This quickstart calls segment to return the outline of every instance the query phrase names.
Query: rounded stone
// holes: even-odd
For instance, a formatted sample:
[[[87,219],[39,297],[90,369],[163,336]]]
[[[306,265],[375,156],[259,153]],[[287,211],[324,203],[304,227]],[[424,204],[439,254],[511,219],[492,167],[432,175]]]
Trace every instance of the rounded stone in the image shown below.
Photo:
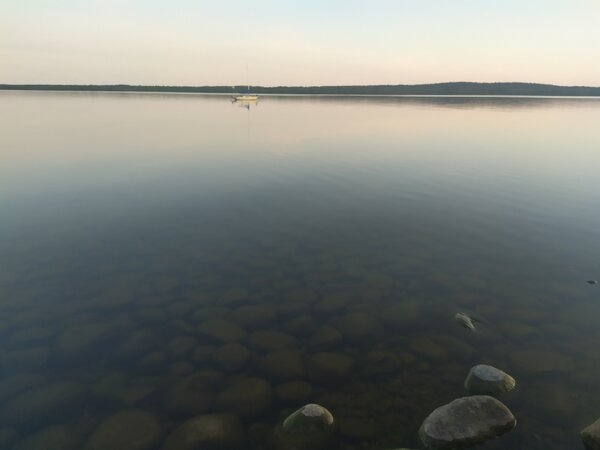
[[[343,337],[341,333],[335,328],[331,326],[323,326],[317,330],[312,336],[310,340],[310,346],[318,350],[331,350],[336,348],[340,346],[343,341]]]
[[[281,385],[276,386],[275,391],[276,396],[279,401],[285,404],[301,404],[307,401],[313,393],[313,388],[308,382],[296,380],[280,384]]]
[[[179,336],[172,339],[169,343],[167,348],[170,354],[177,358],[183,357],[191,353],[194,349],[199,343],[197,339],[187,336]]]
[[[282,329],[291,334],[298,337],[303,337],[311,335],[317,327],[316,321],[312,317],[308,315],[297,317],[289,320],[283,324]]]
[[[336,293],[328,295],[316,304],[314,309],[317,313],[324,314],[334,314],[343,310],[350,302],[352,298],[351,294],[347,293]]]
[[[250,359],[252,354],[246,347],[238,343],[229,343],[231,344],[226,344],[220,347],[212,354],[212,358],[216,365],[223,370],[230,372],[234,372],[238,371],[244,367]]]
[[[488,396],[472,396],[457,399],[434,410],[425,420],[419,430],[419,437],[426,448],[438,450],[468,448],[497,437],[513,429],[516,424],[516,419],[509,409],[495,398]]]
[[[136,358],[151,351],[154,344],[154,336],[150,331],[144,330],[139,330],[131,333],[115,351],[115,357],[122,359]]]
[[[211,319],[205,321],[198,326],[198,331],[201,333],[218,342],[224,343],[228,343],[242,340],[247,337],[246,331],[241,327],[233,322],[221,319]]]
[[[61,382],[45,385],[28,390],[14,397],[5,403],[0,410],[0,417],[5,424],[13,424],[27,428],[34,428],[41,424],[53,424],[69,418],[79,413],[86,401],[87,393],[83,387],[74,382]]]
[[[75,450],[78,446],[78,440],[70,430],[63,426],[52,426],[43,429],[19,441],[11,450]]]
[[[354,359],[343,354],[328,352],[322,352],[314,355],[310,358],[308,366],[308,374],[311,379],[317,382],[328,384],[337,383],[346,379],[351,373],[355,363]]]
[[[154,449],[160,442],[162,434],[162,430],[158,420],[153,414],[141,410],[120,411],[105,420],[96,428],[84,446],[84,450],[147,450]]]
[[[354,343],[364,343],[372,340],[381,334],[381,325],[372,317],[367,314],[361,313],[351,313],[340,318],[336,321],[336,325],[344,337],[346,339]]]
[[[335,448],[335,438],[336,428],[333,416],[326,408],[316,404],[308,404],[297,410],[288,416],[280,427],[277,427],[274,433],[274,447],[279,450],[326,450]]]
[[[155,351],[146,355],[141,359],[139,363],[140,367],[146,370],[158,370],[164,367],[167,363],[167,355],[163,352],[159,351]]]
[[[0,448],[5,449],[12,449],[12,445],[19,437],[17,433],[14,429],[10,428],[0,428]]]
[[[380,319],[386,327],[396,330],[401,330],[412,324],[417,323],[418,316],[422,305],[416,300],[403,300],[387,308],[384,308],[381,312]]]
[[[297,344],[297,340],[294,337],[287,334],[276,331],[262,330],[251,333],[249,341],[252,348],[258,351],[268,352],[270,351],[293,347]]]
[[[600,418],[598,420],[581,431],[581,438],[585,446],[586,450],[600,450]]]
[[[482,394],[496,396],[504,394],[511,391],[516,385],[514,378],[501,370],[492,366],[480,364],[472,367],[465,381],[464,386],[468,393],[473,394]]]
[[[531,374],[555,373],[571,371],[574,363],[572,359],[560,353],[547,350],[532,350],[525,349],[512,352],[510,356],[515,369],[522,373]]]
[[[66,358],[75,358],[84,357],[90,355],[92,349],[100,345],[110,338],[112,329],[108,324],[83,324],[81,325],[75,325],[68,328],[59,335],[57,339],[56,349],[59,356]]]
[[[203,364],[209,361],[215,351],[216,351],[217,347],[212,345],[198,345],[194,350],[192,357],[192,361],[196,364]]]
[[[257,305],[249,305],[247,306],[243,306],[234,310],[231,314],[229,318],[236,323],[249,330],[258,329],[272,324],[276,319],[276,315],[271,309]]]
[[[201,414],[209,410],[213,403],[214,399],[214,390],[218,388],[221,382],[221,377],[218,372],[208,370],[187,377],[169,388],[165,394],[164,405],[165,410],[170,414],[191,415]]]
[[[303,433],[301,434],[317,433],[329,429],[333,426],[334,420],[333,415],[325,408],[316,404],[309,404],[300,408],[286,418],[282,426],[283,430],[287,433]]]
[[[241,422],[235,415],[225,414],[212,414],[194,417],[185,422],[173,431],[167,438],[161,450],[228,450],[241,449],[245,448],[245,439],[244,430]]]
[[[276,381],[285,381],[303,378],[305,371],[304,364],[302,356],[298,353],[286,350],[277,350],[269,353],[260,360],[260,369],[265,376],[271,380]]]
[[[239,380],[227,388],[218,395],[216,402],[218,410],[239,415],[243,417],[254,417],[259,416],[268,410],[272,402],[272,389],[269,383],[260,378],[248,377]]]
[[[396,355],[390,352],[379,350],[372,350],[365,357],[362,371],[363,375],[368,378],[384,378],[398,373],[401,365],[400,360]]]

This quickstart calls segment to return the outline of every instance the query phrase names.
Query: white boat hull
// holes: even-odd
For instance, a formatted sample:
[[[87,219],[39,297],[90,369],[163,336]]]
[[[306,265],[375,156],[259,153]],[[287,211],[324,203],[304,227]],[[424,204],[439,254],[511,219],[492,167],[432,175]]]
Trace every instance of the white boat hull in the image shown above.
[[[232,99],[234,101],[256,101],[258,100],[258,96],[256,95],[240,95],[236,96],[233,96]]]

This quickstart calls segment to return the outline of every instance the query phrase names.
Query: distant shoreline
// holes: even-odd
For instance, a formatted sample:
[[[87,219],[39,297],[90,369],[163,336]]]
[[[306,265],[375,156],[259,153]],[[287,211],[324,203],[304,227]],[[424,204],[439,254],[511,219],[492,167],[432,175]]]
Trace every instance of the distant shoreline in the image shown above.
[[[250,86],[250,92],[265,95],[308,95],[329,96],[426,97],[446,96],[453,97],[600,97],[600,87],[574,86],[564,86],[530,83],[488,83],[453,82],[445,83],[410,85],[305,86],[278,86],[274,87],[256,86]],[[230,95],[248,90],[245,86],[155,86],[133,85],[62,85],[40,84],[0,84],[0,90],[96,92],[170,93],[188,93]]]

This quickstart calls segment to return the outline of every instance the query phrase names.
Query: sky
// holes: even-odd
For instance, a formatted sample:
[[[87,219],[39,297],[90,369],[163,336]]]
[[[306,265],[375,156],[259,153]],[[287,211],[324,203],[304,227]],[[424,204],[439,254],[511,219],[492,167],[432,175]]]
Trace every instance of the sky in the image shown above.
[[[600,85],[600,0],[283,0],[211,0],[0,0],[0,83],[199,85],[232,85],[247,84],[272,86],[295,85],[408,84],[452,81],[519,81],[574,85]]]

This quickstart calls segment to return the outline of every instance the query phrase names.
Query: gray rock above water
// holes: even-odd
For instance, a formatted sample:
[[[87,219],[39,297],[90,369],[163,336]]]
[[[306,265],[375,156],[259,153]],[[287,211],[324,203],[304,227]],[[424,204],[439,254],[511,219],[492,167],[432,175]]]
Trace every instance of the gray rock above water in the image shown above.
[[[457,399],[434,410],[425,420],[419,430],[419,436],[426,448],[435,450],[467,448],[497,437],[513,429],[516,424],[516,419],[509,409],[501,402],[489,396],[472,396]]]
[[[492,366],[480,364],[471,368],[464,384],[465,388],[469,394],[482,394],[496,396],[501,395],[510,391],[515,387],[516,383],[513,377],[502,371]]]
[[[287,417],[283,423],[283,430],[287,433],[301,433],[303,434],[319,432],[326,430],[333,426],[334,420],[333,415],[325,408],[316,404],[309,404],[302,407]]]
[[[335,434],[336,428],[333,416],[327,409],[322,406],[315,404],[309,404],[302,407],[287,417],[281,426],[277,427],[274,433],[274,448],[281,450],[329,450],[335,448]]]
[[[581,433],[581,437],[586,449],[587,450],[600,450],[600,418],[598,420],[584,429]]]

